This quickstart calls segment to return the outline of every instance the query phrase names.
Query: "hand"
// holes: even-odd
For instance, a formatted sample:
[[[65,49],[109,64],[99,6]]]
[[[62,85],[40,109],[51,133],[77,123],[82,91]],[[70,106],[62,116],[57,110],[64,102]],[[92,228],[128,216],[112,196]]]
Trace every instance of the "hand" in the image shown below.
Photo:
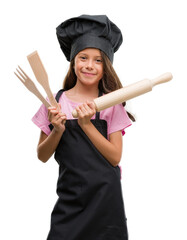
[[[86,102],[76,108],[76,110],[78,114],[78,123],[81,127],[82,126],[90,123],[90,120],[92,117],[96,112],[95,104],[93,102],[89,101]]]
[[[62,134],[65,130],[65,123],[67,118],[65,114],[61,112],[61,106],[58,102],[59,108],[59,109],[58,111],[56,107],[49,107],[48,110],[48,119],[51,123],[53,126],[55,130],[55,131],[60,132],[62,132]]]

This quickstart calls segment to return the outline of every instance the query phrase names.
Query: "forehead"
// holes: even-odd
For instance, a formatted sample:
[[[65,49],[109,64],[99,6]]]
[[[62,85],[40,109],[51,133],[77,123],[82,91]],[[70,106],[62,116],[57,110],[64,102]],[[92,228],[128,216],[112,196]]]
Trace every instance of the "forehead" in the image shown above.
[[[82,54],[94,56],[100,56],[101,58],[101,53],[99,49],[95,48],[87,48],[82,50],[77,54]]]

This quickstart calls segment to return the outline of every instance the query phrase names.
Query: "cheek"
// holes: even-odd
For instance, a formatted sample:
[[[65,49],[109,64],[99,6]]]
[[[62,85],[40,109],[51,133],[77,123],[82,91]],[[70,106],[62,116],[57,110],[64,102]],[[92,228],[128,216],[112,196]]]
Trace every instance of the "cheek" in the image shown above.
[[[81,67],[80,64],[76,64],[75,62],[74,67],[74,71],[76,75],[77,75],[77,74],[80,70]]]
[[[103,67],[102,66],[99,70],[99,71],[101,78],[103,77],[104,73]]]
[[[78,61],[76,62],[75,62],[74,66],[74,70],[78,71],[83,67],[83,63],[82,63]]]

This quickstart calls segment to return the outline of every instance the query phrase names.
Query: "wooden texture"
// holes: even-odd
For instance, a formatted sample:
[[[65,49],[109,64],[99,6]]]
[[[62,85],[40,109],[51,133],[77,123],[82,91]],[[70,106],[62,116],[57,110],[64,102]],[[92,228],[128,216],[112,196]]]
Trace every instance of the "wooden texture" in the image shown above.
[[[172,78],[172,74],[170,73],[166,73],[152,80],[146,79],[140,81],[122,88],[95,99],[94,100],[95,105],[98,112],[105,109],[115,105],[118,104],[119,104],[128,100],[136,97],[146,93],[152,90],[153,87],[159,84],[167,82],[171,80]],[[75,109],[72,113],[73,117],[75,117],[76,118],[78,116],[76,111]]]
[[[48,82],[48,77],[47,73],[39,56],[36,50],[35,52],[34,52],[27,56],[27,58],[33,71],[36,78],[40,84],[41,84],[45,91],[49,99],[50,104],[58,109],[59,109],[59,107],[54,97],[50,88],[49,81]]]
[[[28,90],[34,94],[46,107],[46,108],[50,107],[50,105],[42,95],[39,91],[34,83],[23,70],[20,66],[18,66],[19,70],[17,69],[16,68],[17,72],[18,73],[14,72],[14,73],[20,80]]]

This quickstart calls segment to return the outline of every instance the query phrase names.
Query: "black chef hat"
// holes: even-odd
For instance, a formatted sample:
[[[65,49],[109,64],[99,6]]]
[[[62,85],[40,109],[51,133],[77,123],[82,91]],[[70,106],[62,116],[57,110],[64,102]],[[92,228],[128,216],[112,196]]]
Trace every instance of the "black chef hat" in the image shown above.
[[[57,28],[57,36],[60,46],[68,61],[71,61],[75,57],[77,53],[86,48],[92,47],[97,48],[103,51],[109,58],[112,63],[113,59],[114,52],[116,52],[120,46],[122,42],[122,34],[119,28],[112,22],[109,19],[106,15],[81,15],[81,16],[69,19],[60,24]]]

